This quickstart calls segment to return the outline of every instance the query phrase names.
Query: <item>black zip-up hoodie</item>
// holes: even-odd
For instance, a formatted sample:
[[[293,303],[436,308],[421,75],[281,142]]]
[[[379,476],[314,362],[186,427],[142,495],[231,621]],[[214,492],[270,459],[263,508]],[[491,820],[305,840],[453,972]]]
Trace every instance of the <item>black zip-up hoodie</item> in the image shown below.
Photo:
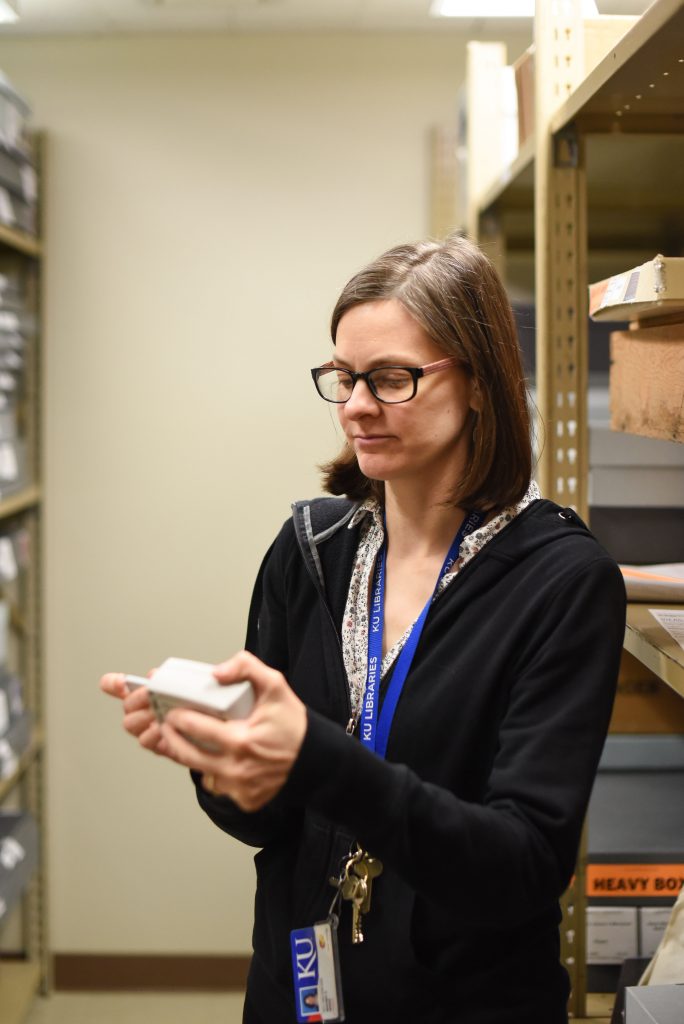
[[[558,900],[572,876],[583,819],[610,716],[624,633],[625,593],[620,571],[575,513],[542,499],[533,502],[485,546],[432,604],[392,725],[385,761],[345,733],[351,709],[339,634],[358,538],[358,528],[347,528],[355,506],[342,498],[298,503],[263,561],[252,600],[246,646],[283,673],[308,708],[308,727],[303,746],[284,789],[271,804],[254,814],[243,813],[229,800],[208,795],[195,778],[199,803],[219,827],[250,845],[258,846],[254,949],[244,1019],[251,1024],[294,1023],[289,931],[325,919],[334,893],[329,881],[353,839],[384,863],[384,874],[375,882],[362,945],[351,946],[351,906],[343,908],[339,932],[342,979],[348,1024],[565,1024],[568,978],[559,961]]]

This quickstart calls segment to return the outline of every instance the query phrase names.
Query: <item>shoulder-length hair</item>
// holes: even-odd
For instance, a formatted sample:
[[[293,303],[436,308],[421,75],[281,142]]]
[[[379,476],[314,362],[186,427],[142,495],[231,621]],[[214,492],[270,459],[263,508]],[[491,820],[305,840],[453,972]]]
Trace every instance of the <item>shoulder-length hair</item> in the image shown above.
[[[452,235],[443,242],[425,241],[391,248],[351,278],[340,295],[331,317],[331,337],[335,344],[339,323],[348,310],[364,303],[393,298],[398,299],[445,354],[458,356],[480,395],[480,409],[471,413],[470,454],[463,478],[453,482],[452,503],[469,510],[497,510],[520,501],[529,486],[532,471],[530,425],[525,376],[512,310],[502,283],[492,264],[476,245],[462,236]],[[361,501],[372,496],[384,501],[384,482],[367,478],[360,469],[353,449],[346,444],[339,456],[322,466],[324,488],[330,493]]]

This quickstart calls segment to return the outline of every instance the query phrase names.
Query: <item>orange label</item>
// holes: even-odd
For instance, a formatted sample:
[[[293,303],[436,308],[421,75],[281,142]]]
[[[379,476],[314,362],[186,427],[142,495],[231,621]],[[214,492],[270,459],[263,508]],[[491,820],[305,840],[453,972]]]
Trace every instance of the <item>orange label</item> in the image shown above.
[[[586,866],[586,893],[588,897],[604,898],[609,897],[676,897],[684,884],[684,864],[599,864],[593,863]]]

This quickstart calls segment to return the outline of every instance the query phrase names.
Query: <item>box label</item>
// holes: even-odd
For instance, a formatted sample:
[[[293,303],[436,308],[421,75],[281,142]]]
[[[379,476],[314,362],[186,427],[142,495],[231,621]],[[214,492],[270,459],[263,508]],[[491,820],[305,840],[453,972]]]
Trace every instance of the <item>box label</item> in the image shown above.
[[[586,893],[588,897],[601,898],[622,898],[631,896],[644,897],[676,897],[684,884],[684,864],[599,864],[593,863],[587,865],[586,876]]]

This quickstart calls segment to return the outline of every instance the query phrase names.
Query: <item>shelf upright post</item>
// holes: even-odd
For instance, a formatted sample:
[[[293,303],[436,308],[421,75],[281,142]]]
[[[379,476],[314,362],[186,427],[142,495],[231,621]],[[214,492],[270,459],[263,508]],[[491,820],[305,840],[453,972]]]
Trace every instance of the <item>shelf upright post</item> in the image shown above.
[[[537,0],[535,20],[535,257],[537,402],[541,419],[538,479],[543,495],[587,516],[587,410],[588,358],[586,280],[587,229],[586,224],[586,182],[582,139],[572,130],[552,136],[549,126],[551,116],[581,80],[584,73],[584,44],[580,0]],[[586,1016],[586,898],[585,894],[586,842],[583,836],[575,876],[562,901],[561,956],[572,982],[569,1010],[574,1017]]]
[[[571,129],[552,136],[548,126],[553,112],[581,80],[584,69],[581,0],[554,0],[537,4],[535,23],[536,156],[535,161],[535,277],[537,340],[537,402],[542,422],[538,477],[543,496],[575,509],[586,519],[588,502],[587,407],[588,363],[586,276],[587,229],[586,224],[586,181],[583,138]]]

